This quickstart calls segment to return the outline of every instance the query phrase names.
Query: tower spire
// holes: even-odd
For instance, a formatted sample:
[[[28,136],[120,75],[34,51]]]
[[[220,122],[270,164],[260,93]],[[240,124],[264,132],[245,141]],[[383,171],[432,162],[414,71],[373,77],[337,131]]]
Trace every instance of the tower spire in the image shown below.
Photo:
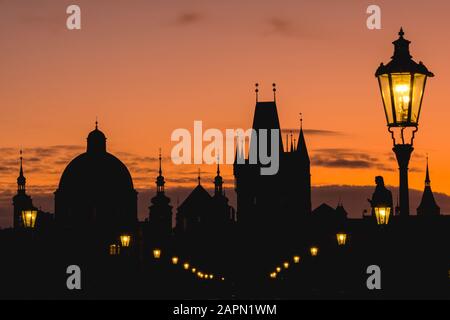
[[[156,180],[157,189],[157,193],[164,193],[164,189],[165,181],[164,177],[162,174],[162,152],[160,147],[159,152],[159,175]]]
[[[290,152],[294,152],[293,136],[293,134],[292,130],[290,134],[291,138],[290,151]]]
[[[259,100],[259,83],[256,83],[255,86],[256,102],[257,104]]]
[[[198,185],[201,185],[201,172],[199,167],[198,172]]]
[[[273,88],[274,100],[275,103],[276,101],[276,94],[277,88],[276,87],[276,83],[274,83],[272,84]]]
[[[25,193],[26,181],[23,170],[23,152],[21,148],[20,153],[20,164],[19,175],[17,179],[18,188],[18,192],[21,193]]]
[[[427,154],[426,163],[427,161],[426,166],[426,175],[425,184],[426,186],[430,186],[431,184],[429,169],[429,158]]]
[[[220,175],[220,160],[218,156],[217,163],[217,175],[214,180],[215,190],[215,195],[222,195],[223,193],[223,180],[221,176]]]
[[[95,126],[95,130],[98,130],[98,117],[96,116]]]
[[[159,176],[163,175],[162,174],[162,153],[161,155],[162,151],[160,147],[159,149]]]

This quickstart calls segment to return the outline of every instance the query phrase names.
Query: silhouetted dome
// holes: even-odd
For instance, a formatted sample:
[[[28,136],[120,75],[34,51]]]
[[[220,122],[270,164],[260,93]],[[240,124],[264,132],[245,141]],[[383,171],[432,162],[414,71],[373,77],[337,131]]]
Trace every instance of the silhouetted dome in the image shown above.
[[[106,152],[106,137],[103,132],[99,131],[96,125],[95,131],[94,129],[88,136],[87,141],[87,152]]]
[[[56,218],[69,227],[78,226],[101,225],[109,224],[114,227],[123,227],[132,225],[137,219],[137,193],[134,189],[132,178],[126,166],[117,158],[106,151],[106,137],[97,127],[87,137],[87,152],[80,155],[71,161],[62,174],[58,189],[55,194],[55,208]]]
[[[94,189],[102,194],[108,194],[112,195],[123,190],[128,190],[133,189],[133,184],[131,176],[126,166],[118,159],[114,156],[108,153],[91,154],[88,152],[78,156],[73,160],[69,164],[64,171],[60,180],[59,189],[63,189],[67,191],[74,190],[84,189],[84,193]]]

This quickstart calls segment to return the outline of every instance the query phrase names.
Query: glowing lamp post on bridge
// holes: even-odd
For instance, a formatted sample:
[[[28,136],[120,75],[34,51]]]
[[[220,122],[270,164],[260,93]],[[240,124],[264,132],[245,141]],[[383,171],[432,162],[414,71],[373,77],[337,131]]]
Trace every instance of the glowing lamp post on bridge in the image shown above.
[[[387,121],[388,129],[392,136],[394,146],[393,150],[396,156],[398,162],[400,174],[400,216],[405,217],[409,216],[408,167],[411,155],[414,149],[413,144],[415,134],[418,130],[418,126],[421,109],[427,78],[435,75],[421,62],[417,63],[413,60],[409,50],[410,41],[405,39],[403,29],[399,31],[399,39],[393,42],[395,49],[392,59],[387,65],[381,64],[377,70],[375,75],[378,79],[384,107],[385,114]]]

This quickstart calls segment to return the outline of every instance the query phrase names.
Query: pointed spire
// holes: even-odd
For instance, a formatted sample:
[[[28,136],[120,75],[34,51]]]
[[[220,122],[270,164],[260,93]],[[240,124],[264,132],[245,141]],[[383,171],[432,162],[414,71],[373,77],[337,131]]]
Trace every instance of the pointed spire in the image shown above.
[[[429,169],[429,158],[427,154],[426,163],[427,161],[426,166],[426,175],[425,184],[426,186],[430,186],[431,184]]]
[[[437,204],[434,197],[431,187],[431,181],[429,172],[429,168],[428,155],[427,156],[427,160],[426,175],[425,186],[421,202],[417,210],[417,214],[420,216],[440,216],[440,208]]]
[[[198,172],[198,185],[201,185],[201,172],[199,167]]]
[[[297,147],[297,152],[300,153],[301,157],[303,161],[308,162],[310,161],[306,143],[303,130],[303,117],[301,112],[300,115],[300,130]]]
[[[19,176],[22,177],[23,177],[23,152],[21,148],[20,153],[20,172]]]
[[[160,147],[159,152],[159,175],[156,180],[157,192],[158,193],[164,193],[164,189],[165,181],[164,177],[162,174],[162,152]]]
[[[256,102],[257,104],[259,100],[259,83],[256,83],[255,86]]]
[[[25,193],[26,181],[23,170],[23,152],[21,148],[20,153],[20,164],[19,175],[17,179],[18,188],[18,192],[21,193]]]
[[[98,117],[96,117],[95,126],[95,130],[98,130]]]
[[[162,176],[162,151],[160,147],[159,150],[159,176]]]
[[[292,130],[290,134],[291,138],[290,151],[290,152],[294,152],[293,136]]]
[[[277,88],[276,87],[276,83],[274,83],[272,84],[274,97],[274,102],[276,102],[276,94]]]
[[[221,176],[220,175],[220,160],[218,156],[217,163],[217,175],[214,180],[215,190],[215,195],[222,195],[223,193],[223,180]]]

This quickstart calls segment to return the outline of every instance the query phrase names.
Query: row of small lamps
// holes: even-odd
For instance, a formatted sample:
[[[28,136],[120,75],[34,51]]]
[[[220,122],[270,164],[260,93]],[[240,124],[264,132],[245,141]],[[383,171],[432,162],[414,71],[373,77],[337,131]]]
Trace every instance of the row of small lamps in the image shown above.
[[[276,279],[279,273],[280,274],[285,268],[285,270],[289,269],[290,265],[289,261],[285,261],[282,265],[283,265],[283,267],[277,266],[279,267],[276,267],[275,271],[271,273],[269,275],[271,279]],[[336,235],[338,245],[342,247],[346,245],[348,236],[347,234],[342,232],[337,234]],[[317,257],[319,254],[320,249],[316,246],[312,246],[309,248],[309,252],[312,257]],[[295,265],[296,264],[300,264],[301,258],[299,255],[294,255],[292,259]]]
[[[183,270],[190,271],[194,274],[200,279],[210,280],[214,280],[215,278],[214,274],[205,273],[201,271],[196,268],[191,266],[189,262],[185,262],[182,264]],[[121,246],[126,248],[130,246],[131,240],[131,236],[126,234],[120,236]],[[120,246],[115,244],[110,246],[110,255],[120,255]],[[154,248],[152,252],[153,258],[157,260],[161,259],[162,254],[162,250],[158,248]],[[180,258],[176,256],[172,256],[171,261],[172,265],[178,265],[180,262]],[[225,277],[220,277],[221,281],[225,281]]]

